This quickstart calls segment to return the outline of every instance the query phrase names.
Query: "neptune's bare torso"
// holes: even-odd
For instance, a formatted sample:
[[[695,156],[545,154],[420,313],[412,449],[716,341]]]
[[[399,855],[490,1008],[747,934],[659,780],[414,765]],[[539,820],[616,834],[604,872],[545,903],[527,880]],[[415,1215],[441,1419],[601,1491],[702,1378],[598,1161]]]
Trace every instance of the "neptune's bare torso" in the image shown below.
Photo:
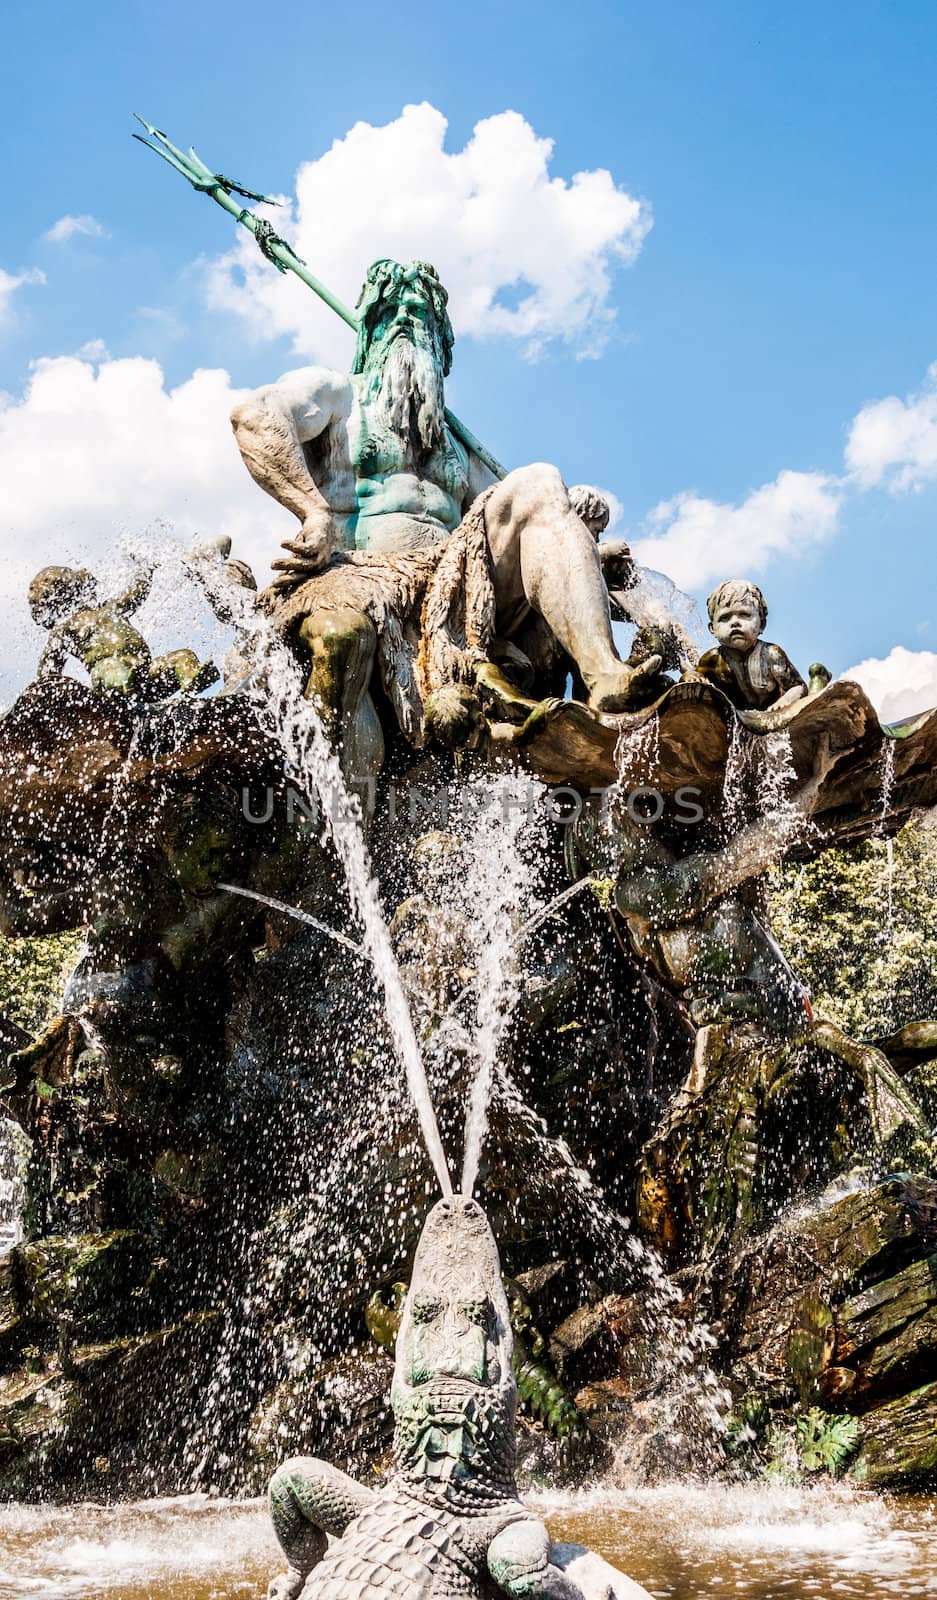
[[[411,442],[403,440],[387,426],[375,405],[364,397],[362,379],[323,371],[323,398],[329,404],[329,426],[302,441],[308,471],[332,513],[338,542],[348,549],[388,549],[411,548],[445,539],[459,523],[469,494],[469,455],[447,427],[443,444],[417,459]]]

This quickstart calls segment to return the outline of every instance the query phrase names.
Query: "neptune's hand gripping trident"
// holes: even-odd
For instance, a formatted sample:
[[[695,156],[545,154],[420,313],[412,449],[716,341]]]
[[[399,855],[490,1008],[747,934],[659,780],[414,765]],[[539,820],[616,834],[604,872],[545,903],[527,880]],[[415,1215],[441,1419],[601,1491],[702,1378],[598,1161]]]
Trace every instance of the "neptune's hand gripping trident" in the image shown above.
[[[293,272],[356,332],[360,321],[354,311],[333,294],[312,272],[286,241],[277,234],[271,223],[240,204],[233,195],[265,204],[277,204],[272,198],[244,188],[222,174],[211,171],[190,147],[187,155],[172,144],[164,133],[135,114],[149,135],[149,139],[137,134],[132,136],[164,159],[198,191],[206,194],[253,234],[262,254],[281,272]],[[486,465],[498,479],[505,478],[506,470],[456,415],[446,408],[446,421],[453,434]]]

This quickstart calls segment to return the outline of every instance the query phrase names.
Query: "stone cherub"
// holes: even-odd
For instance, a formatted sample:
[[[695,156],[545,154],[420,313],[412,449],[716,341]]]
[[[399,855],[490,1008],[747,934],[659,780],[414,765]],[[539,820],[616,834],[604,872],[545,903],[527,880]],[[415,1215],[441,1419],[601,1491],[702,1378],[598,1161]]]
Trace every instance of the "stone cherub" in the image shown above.
[[[525,1600],[650,1600],[645,1590],[580,1546],[553,1545],[546,1527],[521,1501],[515,1479],[517,1390],[512,1361],[512,1331],[497,1247],[482,1208],[473,1200],[457,1195],[439,1201],[428,1216],[417,1249],[397,1341],[391,1400],[395,1424],[392,1474],[381,1488],[362,1484],[320,1459],[302,1456],[285,1462],[272,1478],[269,1495],[274,1528],[290,1567],[271,1582],[268,1600],[377,1600],[403,1595],[412,1600],[480,1600],[496,1595]]]
[[[783,649],[761,638],[769,613],[759,586],[747,580],[725,580],[709,596],[707,602],[710,630],[717,640],[717,647],[706,652],[700,659],[697,670],[701,676],[716,684],[738,710],[762,710],[798,700],[807,692],[806,683]]]
[[[40,659],[37,675],[39,679],[61,676],[67,659],[75,658],[87,669],[92,687],[152,701],[180,692],[197,692],[217,681],[218,673],[212,662],[201,664],[193,651],[184,648],[154,658],[145,639],[129,619],[149,595],[153,568],[140,565],[129,585],[117,594],[101,600],[95,576],[83,569],[53,566],[42,569],[29,584],[28,601],[34,621],[50,633]]]
[[[347,768],[358,775],[379,770],[384,745],[370,690],[375,663],[405,734],[419,744],[423,735],[423,704],[433,690],[460,673],[466,684],[490,637],[511,640],[532,612],[542,618],[564,652],[576,663],[590,704],[599,711],[623,711],[656,662],[633,668],[620,659],[613,641],[607,592],[594,536],[576,512],[558,470],[542,462],[512,471],[501,481],[454,435],[446,420],[444,380],[450,369],[453,343],[445,289],[429,263],[380,261],[370,267],[358,304],[359,334],[351,375],[315,366],[290,373],[238,403],[232,418],[239,449],[256,482],[300,519],[301,526],[262,601],[278,630],[303,651],[310,670],[309,691],[338,728]],[[459,644],[438,672],[415,690],[421,621],[425,636],[428,610]],[[438,567],[443,590],[434,597],[426,591]]]

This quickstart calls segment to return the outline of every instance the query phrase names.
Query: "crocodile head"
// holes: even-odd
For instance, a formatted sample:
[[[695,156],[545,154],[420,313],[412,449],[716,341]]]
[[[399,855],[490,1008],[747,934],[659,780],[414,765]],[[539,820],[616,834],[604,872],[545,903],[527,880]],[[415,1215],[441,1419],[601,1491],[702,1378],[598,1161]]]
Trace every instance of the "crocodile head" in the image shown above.
[[[398,1466],[410,1478],[455,1483],[488,1478],[493,1486],[513,1483],[515,1384],[512,1362],[512,1336],[497,1247],[483,1209],[473,1200],[457,1195],[440,1201],[430,1212],[420,1237],[397,1341],[392,1399],[396,1425],[395,1452]]]

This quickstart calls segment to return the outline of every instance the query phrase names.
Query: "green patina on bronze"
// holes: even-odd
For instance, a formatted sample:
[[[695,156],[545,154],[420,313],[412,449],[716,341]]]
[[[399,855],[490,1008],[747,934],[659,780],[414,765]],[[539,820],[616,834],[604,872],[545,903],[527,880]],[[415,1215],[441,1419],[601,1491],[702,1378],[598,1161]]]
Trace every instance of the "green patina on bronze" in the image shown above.
[[[270,204],[270,198],[238,187],[206,166],[191,147],[187,154],[175,147],[159,129],[137,116],[151,138],[132,135],[163,158],[199,192],[207,194],[254,235],[262,252],[280,271],[293,273],[315,293],[345,322],[357,332],[360,325],[359,317],[324,285],[285,241],[273,231],[271,224],[238,204],[232,197],[232,192]],[[492,456],[471,431],[452,411],[447,409],[446,420],[452,431],[465,447],[473,451],[499,479],[504,477],[506,469]]]

